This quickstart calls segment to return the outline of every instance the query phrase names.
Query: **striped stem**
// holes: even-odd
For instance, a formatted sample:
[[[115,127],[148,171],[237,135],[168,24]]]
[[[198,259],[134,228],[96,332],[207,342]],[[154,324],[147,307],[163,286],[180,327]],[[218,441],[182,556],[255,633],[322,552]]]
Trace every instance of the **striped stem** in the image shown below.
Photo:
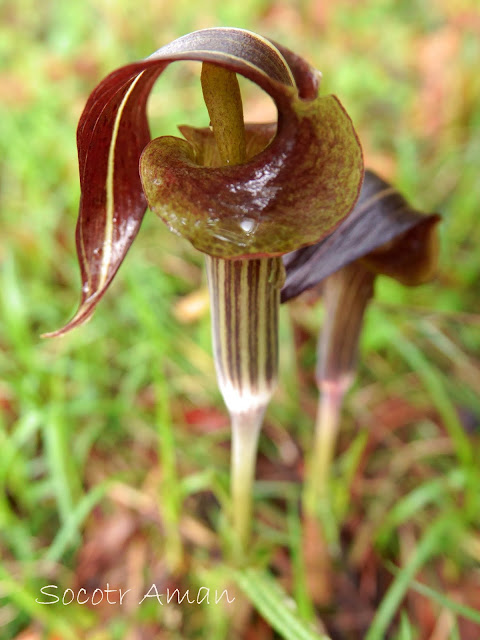
[[[219,387],[231,417],[232,427],[231,487],[233,507],[233,525],[238,544],[243,550],[248,543],[251,525],[251,498],[258,439],[264,413],[276,386],[278,362],[278,314],[280,295],[284,274],[281,258],[265,258],[245,260],[228,260],[207,256],[206,260],[211,306],[214,357]]]
[[[325,281],[323,291],[325,318],[318,344],[316,380],[320,394],[315,429],[315,441],[307,469],[304,491],[304,505],[307,513],[311,516],[315,516],[320,503],[328,499],[328,484],[337,438],[343,399],[355,377],[359,342],[365,312],[368,304],[373,296],[375,275],[360,262],[356,261],[328,277]]]

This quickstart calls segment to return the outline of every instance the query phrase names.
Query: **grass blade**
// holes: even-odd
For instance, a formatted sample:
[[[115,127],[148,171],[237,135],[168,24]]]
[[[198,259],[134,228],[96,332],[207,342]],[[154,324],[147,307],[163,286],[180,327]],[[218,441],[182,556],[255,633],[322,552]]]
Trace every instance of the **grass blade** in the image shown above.
[[[365,640],[384,640],[389,626],[416,573],[436,552],[443,539],[452,526],[452,519],[450,515],[437,520],[434,523],[421,540],[407,565],[399,571],[387,592],[366,635]]]
[[[88,493],[84,495],[75,507],[70,513],[55,537],[46,554],[45,559],[52,562],[58,562],[61,558],[71,543],[75,542],[76,535],[84,521],[95,506],[104,496],[111,484],[109,481],[105,481],[96,486]]]
[[[269,574],[252,569],[235,572],[234,577],[237,584],[259,612],[285,640],[330,640],[329,636],[317,633],[304,621],[299,617],[294,603]]]

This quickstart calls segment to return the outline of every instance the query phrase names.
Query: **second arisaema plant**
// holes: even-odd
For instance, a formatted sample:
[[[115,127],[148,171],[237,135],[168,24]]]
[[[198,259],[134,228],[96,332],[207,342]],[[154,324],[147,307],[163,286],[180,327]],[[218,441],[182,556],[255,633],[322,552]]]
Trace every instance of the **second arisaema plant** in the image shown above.
[[[401,194],[372,171],[367,170],[359,199],[352,213],[331,235],[314,245],[296,251],[284,257],[286,279],[282,292],[282,301],[291,300],[306,290],[321,286],[326,318],[319,338],[316,377],[319,399],[314,442],[309,460],[304,489],[304,506],[308,515],[314,515],[328,495],[328,479],[336,441],[343,399],[355,377],[358,347],[366,310],[374,294],[375,281],[380,274],[390,277],[407,286],[418,286],[431,280],[436,273],[438,258],[438,239],[437,226],[441,218],[436,214],[426,214],[413,209]]]
[[[62,329],[50,335],[61,335],[88,319],[114,277],[138,231],[147,205],[176,233],[188,239],[195,248],[205,253],[211,302],[214,355],[220,389],[232,419],[232,492],[234,529],[238,541],[244,548],[249,538],[252,486],[258,437],[264,413],[276,385],[278,356],[277,317],[284,274],[281,255],[319,241],[336,227],[353,209],[363,178],[362,152],[350,119],[335,96],[318,96],[319,74],[293,52],[251,32],[230,28],[200,30],[174,41],[146,59],[117,69],[103,80],[91,94],[80,120],[77,136],[80,174],[81,199],[76,238],[82,281],[82,298],[76,316]],[[185,138],[163,137],[151,141],[145,107],[153,84],[171,61],[196,60],[203,63],[202,86],[213,130],[181,127]],[[236,73],[252,81],[272,96],[278,111],[278,122],[271,125],[244,125]]]

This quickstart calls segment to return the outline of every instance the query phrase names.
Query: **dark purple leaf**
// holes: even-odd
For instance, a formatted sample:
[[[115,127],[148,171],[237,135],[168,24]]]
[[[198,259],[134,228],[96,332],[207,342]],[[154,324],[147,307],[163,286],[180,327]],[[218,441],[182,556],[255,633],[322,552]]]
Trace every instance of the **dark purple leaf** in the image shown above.
[[[367,170],[359,199],[352,212],[333,233],[316,244],[290,253],[283,258],[286,271],[286,280],[282,292],[282,302],[288,301],[321,281],[344,266],[360,258],[375,271],[392,275],[406,284],[419,283],[421,279],[426,280],[436,262],[436,237],[433,231],[440,218],[437,214],[425,214],[411,208],[403,196],[390,185],[371,171]]]

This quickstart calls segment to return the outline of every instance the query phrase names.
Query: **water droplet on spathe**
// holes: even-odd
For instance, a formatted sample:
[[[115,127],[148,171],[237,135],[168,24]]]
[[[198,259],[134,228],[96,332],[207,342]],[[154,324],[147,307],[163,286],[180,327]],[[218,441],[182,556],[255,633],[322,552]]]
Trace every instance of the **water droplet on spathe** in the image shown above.
[[[253,219],[249,218],[244,218],[240,223],[241,229],[247,233],[248,233],[252,232],[255,226],[255,222]]]

